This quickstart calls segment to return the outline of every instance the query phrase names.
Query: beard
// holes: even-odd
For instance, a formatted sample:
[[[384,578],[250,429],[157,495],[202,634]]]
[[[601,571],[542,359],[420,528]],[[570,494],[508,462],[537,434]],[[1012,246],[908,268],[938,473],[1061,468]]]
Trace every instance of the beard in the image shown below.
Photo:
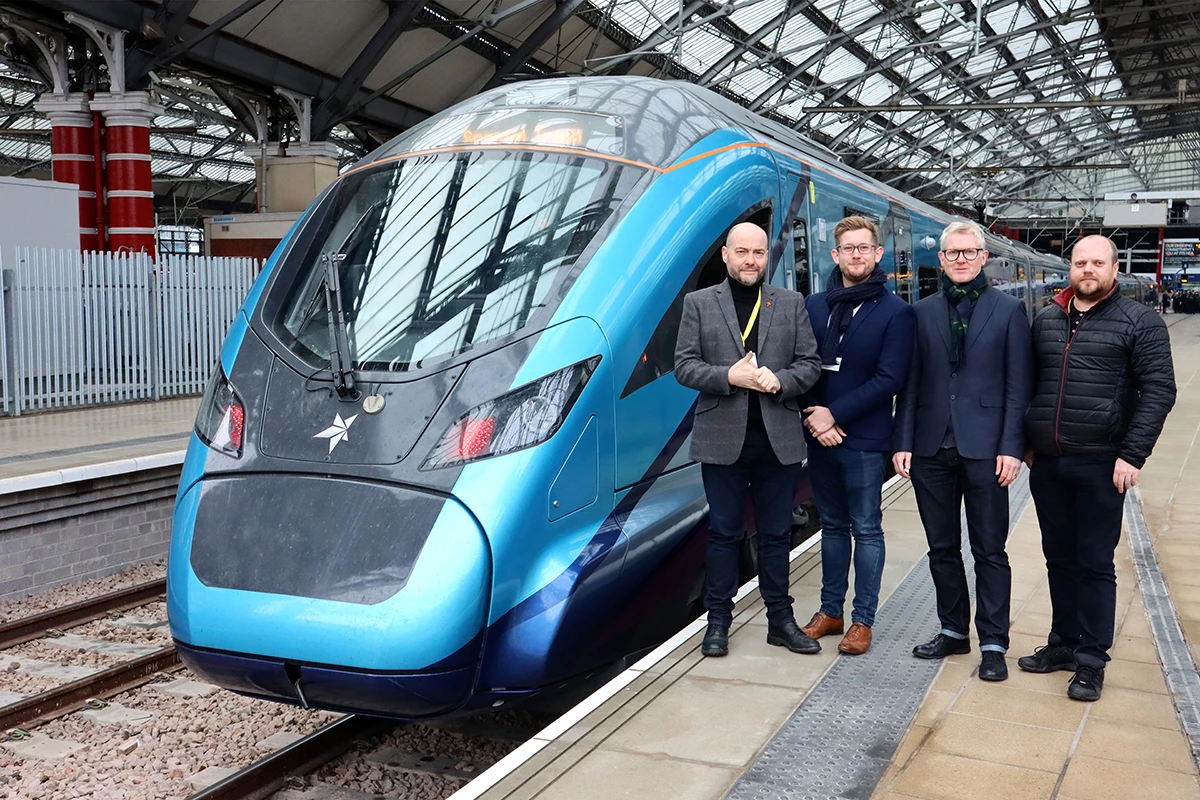
[[[1112,290],[1114,283],[1111,282],[1106,284],[1101,281],[1095,280],[1095,288],[1091,291],[1086,291],[1083,287],[1082,281],[1078,284],[1072,283],[1072,288],[1076,297],[1086,301],[1094,301],[1102,299]]]

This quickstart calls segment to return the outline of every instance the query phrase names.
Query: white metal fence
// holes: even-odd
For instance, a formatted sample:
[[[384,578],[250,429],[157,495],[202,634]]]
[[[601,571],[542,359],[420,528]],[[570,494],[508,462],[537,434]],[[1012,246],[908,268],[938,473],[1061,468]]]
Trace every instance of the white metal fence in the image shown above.
[[[3,289],[0,305],[0,414],[18,415],[24,411],[162,398],[201,393],[216,364],[225,334],[257,274],[258,263],[252,259],[164,255],[157,263],[144,254],[81,253],[72,251],[18,248],[0,254]]]

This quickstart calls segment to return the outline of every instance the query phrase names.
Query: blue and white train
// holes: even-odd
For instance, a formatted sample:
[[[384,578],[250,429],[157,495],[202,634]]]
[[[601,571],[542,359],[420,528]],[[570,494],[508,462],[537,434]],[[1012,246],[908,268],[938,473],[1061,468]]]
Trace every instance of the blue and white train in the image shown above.
[[[315,707],[413,719],[494,706],[555,688],[662,640],[697,612],[703,577],[706,507],[698,467],[686,457],[695,395],[672,378],[676,330],[684,294],[725,279],[719,248],[730,225],[751,219],[769,231],[773,284],[816,291],[829,268],[833,226],[848,212],[879,220],[894,291],[909,301],[936,285],[936,237],[951,217],[853,171],[798,135],[695,85],[629,77],[526,82],[476,96],[407,131],[339,177],[313,204],[272,256],[236,318],[200,410],[178,490],[168,576],[169,625],[182,658],[200,677],[241,693]],[[988,270],[995,284],[1039,304],[1065,284],[1062,262],[995,238]]]

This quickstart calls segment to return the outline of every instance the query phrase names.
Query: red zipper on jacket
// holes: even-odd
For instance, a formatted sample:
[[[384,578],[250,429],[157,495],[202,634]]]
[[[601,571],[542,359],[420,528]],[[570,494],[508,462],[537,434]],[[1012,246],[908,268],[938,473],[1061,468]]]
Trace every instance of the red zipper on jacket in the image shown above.
[[[1065,379],[1070,347],[1074,336],[1082,325],[1083,319],[1081,319],[1078,327],[1071,331],[1070,312],[1066,311],[1069,332],[1065,347],[1061,369],[1060,382],[1060,386],[1058,395],[1055,419],[1055,442],[1059,455],[1063,455],[1059,436],[1059,431],[1063,398],[1065,387]]]

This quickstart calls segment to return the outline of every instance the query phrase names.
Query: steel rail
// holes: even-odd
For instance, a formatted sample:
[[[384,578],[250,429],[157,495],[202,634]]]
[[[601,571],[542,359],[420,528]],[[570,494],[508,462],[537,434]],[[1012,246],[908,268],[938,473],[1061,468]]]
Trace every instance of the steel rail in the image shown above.
[[[149,682],[156,673],[179,667],[180,663],[175,648],[171,645],[148,654],[55,688],[0,707],[0,731],[16,728],[27,728],[79,710],[90,698],[108,698]]]
[[[392,728],[397,721],[356,715],[344,717],[285,747],[263,758],[244,769],[190,796],[186,800],[261,800],[285,788],[289,778],[302,776],[315,770],[352,748],[357,741]]]
[[[0,624],[0,650],[41,637],[48,629],[67,629],[99,618],[112,611],[137,607],[151,601],[165,593],[166,582],[163,578],[112,592],[101,596],[6,623]]]

